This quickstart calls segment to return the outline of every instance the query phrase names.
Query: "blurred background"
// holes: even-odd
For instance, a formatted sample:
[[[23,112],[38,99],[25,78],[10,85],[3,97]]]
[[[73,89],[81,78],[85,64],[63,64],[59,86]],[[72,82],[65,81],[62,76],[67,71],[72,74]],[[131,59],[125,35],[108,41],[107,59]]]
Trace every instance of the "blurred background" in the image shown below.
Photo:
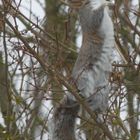
[[[0,3],[0,140],[49,140],[48,131],[48,121],[52,115],[53,108],[59,104],[66,92],[70,90],[66,83],[69,83],[71,79],[71,72],[81,45],[82,35],[77,13],[70,8],[65,0],[1,0]],[[109,107],[106,113],[104,113],[104,123],[102,124],[109,128],[109,133],[113,135],[115,140],[140,140],[140,56],[140,0],[115,0],[110,8],[110,14],[114,23],[115,39],[114,52],[112,52],[112,68],[113,70],[110,76],[110,86],[111,86],[109,102]],[[93,119],[87,119],[84,115],[86,110],[83,109],[82,113],[77,116],[76,134],[77,140],[112,140],[107,137],[106,132],[97,125]]]

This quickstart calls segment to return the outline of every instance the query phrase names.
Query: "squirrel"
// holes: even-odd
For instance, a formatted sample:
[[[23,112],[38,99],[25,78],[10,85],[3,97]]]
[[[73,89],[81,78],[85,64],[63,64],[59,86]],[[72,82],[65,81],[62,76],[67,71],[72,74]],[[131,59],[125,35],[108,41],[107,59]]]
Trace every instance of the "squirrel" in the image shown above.
[[[68,0],[71,6],[72,7],[77,10],[79,17],[83,36],[82,45],[72,72],[72,77],[79,91],[80,96],[86,99],[89,106],[93,111],[101,112],[105,111],[108,105],[109,83],[109,75],[111,71],[111,57],[114,45],[114,33],[113,24],[110,16],[109,15],[107,1],[105,0]],[[80,109],[80,105],[76,104],[76,100],[74,96],[69,93],[64,98],[59,106],[55,110],[52,118],[49,123],[50,140],[75,140],[75,127],[76,117]]]

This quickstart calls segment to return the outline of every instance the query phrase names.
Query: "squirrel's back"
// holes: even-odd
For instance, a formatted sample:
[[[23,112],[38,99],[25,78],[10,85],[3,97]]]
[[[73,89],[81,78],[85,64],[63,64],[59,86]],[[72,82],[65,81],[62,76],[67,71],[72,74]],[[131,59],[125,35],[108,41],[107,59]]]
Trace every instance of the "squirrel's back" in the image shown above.
[[[108,105],[107,100],[108,102],[109,86],[109,75],[111,71],[111,65],[112,53],[114,45],[114,33],[113,24],[111,19],[109,15],[108,8],[105,4],[99,5],[99,2],[97,5],[100,7],[97,7],[95,3],[94,2],[98,0],[90,0],[87,4],[82,7],[79,11],[80,22],[82,27],[83,39],[82,46],[75,64],[72,75],[76,82],[76,83],[81,95],[86,98],[90,98],[90,105],[93,111],[97,110],[97,109],[101,110],[105,110]],[[71,98],[75,98],[71,95],[70,96]]]

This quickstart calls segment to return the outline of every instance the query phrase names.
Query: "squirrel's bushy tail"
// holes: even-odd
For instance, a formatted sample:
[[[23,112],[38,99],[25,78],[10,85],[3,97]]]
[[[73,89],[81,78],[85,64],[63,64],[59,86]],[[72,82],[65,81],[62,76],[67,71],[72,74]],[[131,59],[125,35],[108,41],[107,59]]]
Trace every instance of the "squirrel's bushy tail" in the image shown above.
[[[61,102],[61,103],[54,111],[53,118],[50,120],[49,125],[50,140],[75,140],[75,123],[77,115],[79,111],[79,105],[67,97],[65,97]]]

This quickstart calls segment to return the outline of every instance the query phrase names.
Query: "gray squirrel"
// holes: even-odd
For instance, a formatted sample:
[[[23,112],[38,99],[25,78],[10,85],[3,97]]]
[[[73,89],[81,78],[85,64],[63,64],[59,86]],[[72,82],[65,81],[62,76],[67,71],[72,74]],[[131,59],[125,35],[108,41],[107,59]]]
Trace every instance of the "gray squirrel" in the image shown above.
[[[107,3],[109,3],[105,0],[68,0],[71,6],[75,8],[78,12],[82,30],[83,37],[82,46],[72,72],[72,76],[81,96],[86,99],[89,106],[93,111],[101,112],[105,111],[108,105],[109,83],[109,75],[111,71],[111,57],[114,45],[114,33],[113,24],[111,19],[109,15]],[[75,140],[75,127],[76,117],[80,109],[80,105],[76,104],[76,100],[73,95],[69,93],[64,98],[59,106],[55,108],[53,116],[49,122],[49,126],[50,140]]]

